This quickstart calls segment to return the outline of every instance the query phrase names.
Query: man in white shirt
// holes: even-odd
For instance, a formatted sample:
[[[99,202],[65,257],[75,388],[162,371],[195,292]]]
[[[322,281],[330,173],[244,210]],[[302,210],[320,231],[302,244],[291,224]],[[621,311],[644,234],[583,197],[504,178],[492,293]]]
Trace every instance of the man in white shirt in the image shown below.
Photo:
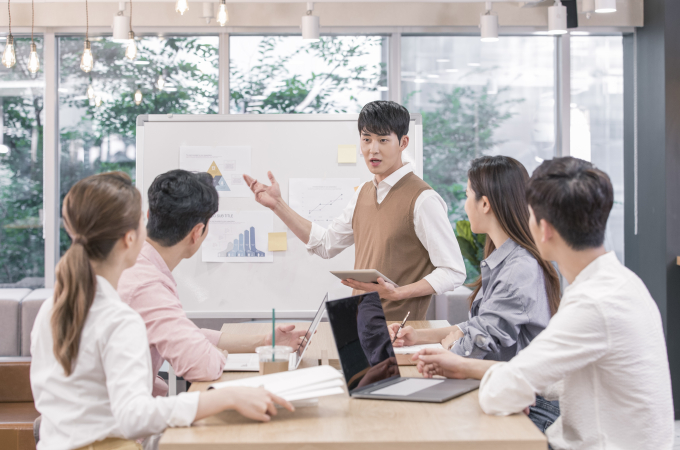
[[[453,378],[481,378],[479,397],[481,408],[488,414],[505,415],[519,412],[531,405],[537,393],[560,401],[561,417],[545,432],[553,449],[672,449],[674,426],[669,366],[661,319],[657,306],[641,280],[619,262],[613,252],[606,253],[603,244],[606,222],[613,204],[613,190],[608,176],[589,163],[575,158],[567,157],[544,162],[533,173],[527,189],[531,231],[543,258],[557,262],[560,271],[569,283],[558,310],[545,330],[510,362],[502,363],[464,358],[445,351],[424,351],[415,355],[419,369],[427,378],[437,374]]]
[[[360,186],[340,217],[336,218],[330,228],[326,229],[302,217],[286,204],[282,198],[279,186],[272,173],[268,173],[271,186],[264,185],[248,175],[243,175],[259,203],[271,209],[307,247],[309,252],[325,258],[333,257],[355,243],[355,269],[376,269],[401,287],[396,288],[379,278],[379,284],[363,283],[349,279],[342,282],[356,291],[377,291],[380,295],[387,319],[401,321],[410,310],[410,320],[424,320],[433,293],[441,294],[455,289],[465,281],[466,271],[460,250],[447,215],[447,207],[442,198],[422,180],[415,175],[411,164],[403,164],[401,156],[409,142],[408,132],[410,115],[404,107],[394,102],[376,101],[365,105],[360,114],[357,127],[361,138],[361,151],[368,169],[374,174],[374,179]]]

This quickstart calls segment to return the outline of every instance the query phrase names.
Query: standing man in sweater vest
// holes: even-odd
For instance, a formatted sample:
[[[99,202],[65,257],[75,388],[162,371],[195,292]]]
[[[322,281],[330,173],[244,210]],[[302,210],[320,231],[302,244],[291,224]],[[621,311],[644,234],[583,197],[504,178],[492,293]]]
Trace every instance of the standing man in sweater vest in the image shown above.
[[[269,171],[270,187],[247,175],[243,175],[259,203],[271,209],[307,247],[309,252],[325,258],[333,257],[355,243],[355,269],[376,269],[401,287],[396,288],[379,278],[379,284],[363,283],[349,279],[342,282],[356,291],[377,291],[380,295],[387,320],[401,321],[410,310],[409,320],[425,320],[432,295],[454,290],[463,283],[466,277],[465,265],[456,239],[447,216],[447,208],[442,198],[426,183],[413,173],[413,166],[402,162],[402,152],[408,147],[410,114],[403,106],[391,101],[375,101],[364,106],[357,121],[361,142],[361,151],[368,168],[374,176],[373,180],[362,184],[341,215],[327,230],[303,218],[285,203],[274,175]]]

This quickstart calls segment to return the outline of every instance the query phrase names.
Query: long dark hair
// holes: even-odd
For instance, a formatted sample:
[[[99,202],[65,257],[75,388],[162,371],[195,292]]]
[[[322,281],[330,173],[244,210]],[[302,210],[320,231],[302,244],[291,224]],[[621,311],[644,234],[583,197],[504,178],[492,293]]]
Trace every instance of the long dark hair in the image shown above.
[[[556,313],[560,303],[560,284],[557,272],[551,263],[541,257],[530,231],[528,204],[526,198],[526,190],[529,179],[528,172],[520,162],[510,157],[504,156],[483,156],[472,161],[468,174],[468,179],[478,201],[485,195],[488,199],[492,210],[502,229],[512,240],[525,249],[536,259],[543,271],[546,289],[551,315]],[[471,286],[474,290],[469,299],[471,305],[482,285],[481,275]],[[497,248],[491,239],[486,239],[484,257],[486,258]]]
[[[106,259],[116,243],[121,238],[129,231],[138,229],[141,215],[141,194],[132,184],[129,176],[121,172],[113,172],[88,177],[76,183],[70,190],[64,199],[62,212],[65,228],[72,240],[71,246],[62,257],[56,268],[56,277],[54,293],[54,303],[51,321],[54,355],[68,376],[72,373],[78,353],[80,340],[84,324],[95,297],[97,282],[91,260],[100,261]]]

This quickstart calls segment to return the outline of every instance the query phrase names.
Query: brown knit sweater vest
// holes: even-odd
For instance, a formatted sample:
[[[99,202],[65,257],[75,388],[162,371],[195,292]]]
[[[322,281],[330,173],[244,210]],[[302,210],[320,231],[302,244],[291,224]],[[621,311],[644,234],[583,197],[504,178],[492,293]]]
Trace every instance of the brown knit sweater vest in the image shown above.
[[[371,182],[365,183],[359,194],[352,221],[355,244],[355,269],[376,269],[401,287],[419,281],[436,269],[429,258],[429,254],[416,235],[414,224],[414,209],[416,201],[420,194],[431,187],[413,173],[409,173],[394,185],[382,202],[378,205],[375,185]],[[409,320],[424,320],[431,300],[431,295],[413,298],[396,301],[381,300],[387,321],[402,321],[409,310]],[[354,296],[362,292],[354,290]]]

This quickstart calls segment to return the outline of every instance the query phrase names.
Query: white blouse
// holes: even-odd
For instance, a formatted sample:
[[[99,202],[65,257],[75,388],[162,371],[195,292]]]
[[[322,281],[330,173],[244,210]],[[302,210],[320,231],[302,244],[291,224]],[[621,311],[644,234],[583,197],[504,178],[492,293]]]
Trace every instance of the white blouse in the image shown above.
[[[145,325],[140,316],[120,299],[117,292],[106,279],[97,275],[97,291],[82,332],[78,356],[72,374],[66,378],[63,368],[54,357],[51,324],[53,299],[46,300],[39,311],[31,335],[31,384],[36,407],[42,415],[38,450],[68,450],[78,448],[109,437],[134,439],[162,432],[167,427],[189,426],[194,420],[198,406],[199,392],[187,393],[171,397],[151,397],[152,385],[151,362]]]

